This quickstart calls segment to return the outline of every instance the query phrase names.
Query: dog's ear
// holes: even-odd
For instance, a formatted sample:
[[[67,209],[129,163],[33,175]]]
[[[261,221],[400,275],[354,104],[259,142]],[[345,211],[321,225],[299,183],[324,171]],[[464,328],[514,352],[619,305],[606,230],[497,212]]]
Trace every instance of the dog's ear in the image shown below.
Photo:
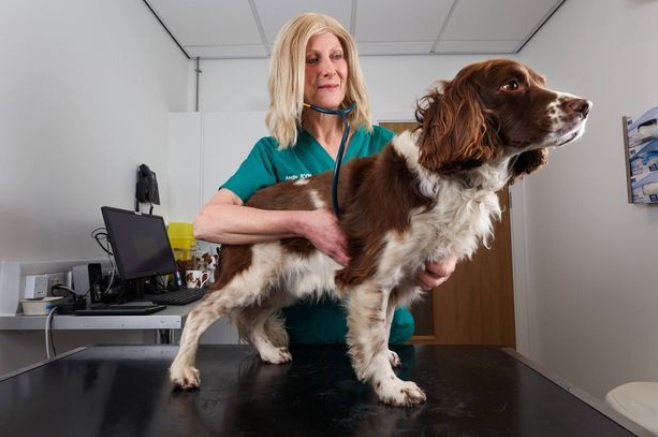
[[[511,175],[510,183],[513,183],[518,180],[521,180],[525,175],[530,174],[538,170],[548,162],[548,157],[549,153],[547,149],[538,149],[521,153],[511,165],[510,171]]]
[[[487,121],[484,109],[474,86],[464,80],[455,79],[451,82],[442,82],[443,91],[435,90],[420,100],[415,114],[422,130],[419,146],[420,150],[419,163],[430,171],[446,173],[474,167],[490,160],[498,155],[498,148],[494,147],[495,135],[489,132],[493,129],[487,129]]]

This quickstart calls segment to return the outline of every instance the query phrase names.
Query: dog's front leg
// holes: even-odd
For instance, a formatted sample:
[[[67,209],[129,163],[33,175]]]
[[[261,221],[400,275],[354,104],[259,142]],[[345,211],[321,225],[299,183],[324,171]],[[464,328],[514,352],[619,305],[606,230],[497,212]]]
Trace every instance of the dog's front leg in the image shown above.
[[[395,374],[391,365],[391,356],[388,347],[388,335],[386,329],[391,327],[387,321],[389,314],[389,300],[390,290],[383,290],[374,284],[366,283],[359,286],[351,292],[348,304],[348,342],[352,364],[358,379],[371,385],[382,402],[395,406],[411,406],[419,404],[426,400],[425,394],[414,382],[401,380]]]

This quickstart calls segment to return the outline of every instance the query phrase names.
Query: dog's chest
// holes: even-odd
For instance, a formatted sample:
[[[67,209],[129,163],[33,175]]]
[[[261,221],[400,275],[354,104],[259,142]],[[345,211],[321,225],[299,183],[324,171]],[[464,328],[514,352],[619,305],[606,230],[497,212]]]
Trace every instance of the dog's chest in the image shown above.
[[[410,238],[414,239],[432,259],[439,261],[445,257],[456,256],[461,259],[470,257],[482,242],[486,243],[493,234],[493,220],[500,218],[501,210],[499,200],[495,192],[475,189],[463,189],[453,186],[446,186],[440,194],[434,207],[428,211],[419,211],[412,215]]]

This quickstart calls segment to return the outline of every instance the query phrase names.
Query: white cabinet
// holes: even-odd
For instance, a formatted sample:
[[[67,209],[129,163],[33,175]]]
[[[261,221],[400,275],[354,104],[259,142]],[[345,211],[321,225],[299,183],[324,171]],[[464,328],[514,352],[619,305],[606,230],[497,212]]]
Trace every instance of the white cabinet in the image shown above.
[[[169,168],[168,221],[180,221],[191,222],[199,209],[217,190],[219,186],[233,174],[255,144],[261,137],[269,135],[265,125],[265,111],[260,111],[247,112],[179,113],[170,113],[169,118]]]

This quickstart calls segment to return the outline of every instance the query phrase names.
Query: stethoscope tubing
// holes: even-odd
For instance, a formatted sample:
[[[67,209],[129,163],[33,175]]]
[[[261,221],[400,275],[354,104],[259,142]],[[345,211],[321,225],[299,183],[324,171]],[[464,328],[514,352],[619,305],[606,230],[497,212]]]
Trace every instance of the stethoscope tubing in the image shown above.
[[[338,182],[343,156],[350,130],[350,122],[347,117],[356,106],[356,102],[352,102],[346,109],[330,109],[315,105],[309,105],[310,108],[320,113],[339,116],[345,124],[343,133],[337,154],[332,180],[332,205],[334,213],[337,217],[340,217],[340,210],[338,202]]]

